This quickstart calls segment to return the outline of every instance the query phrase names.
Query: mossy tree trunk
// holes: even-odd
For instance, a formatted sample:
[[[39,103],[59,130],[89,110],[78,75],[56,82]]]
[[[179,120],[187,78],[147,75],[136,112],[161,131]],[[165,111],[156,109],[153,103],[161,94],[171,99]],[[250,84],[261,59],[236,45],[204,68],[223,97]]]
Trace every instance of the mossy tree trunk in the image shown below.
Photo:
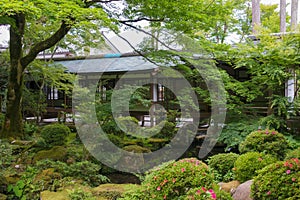
[[[2,137],[8,138],[9,137],[23,137],[23,131],[21,105],[22,100],[23,80],[24,67],[21,65],[22,51],[22,40],[24,32],[25,22],[25,16],[21,14],[17,14],[13,17],[14,23],[10,28],[10,43],[9,41],[10,49],[10,67],[8,83],[7,90],[7,101],[6,110],[5,121],[2,132]]]
[[[24,138],[23,129],[22,104],[22,99],[24,83],[23,82],[24,72],[27,66],[35,59],[39,52],[43,51],[53,46],[63,38],[67,34],[71,27],[72,26],[68,25],[63,21],[60,27],[52,36],[47,39],[40,42],[35,45],[29,50],[27,55],[23,56],[23,40],[25,25],[25,15],[21,14],[16,14],[16,15],[9,17],[14,20],[10,27],[10,40],[9,44],[10,56],[10,61],[9,76],[7,90],[7,105],[4,125],[1,132],[0,137],[3,138]]]

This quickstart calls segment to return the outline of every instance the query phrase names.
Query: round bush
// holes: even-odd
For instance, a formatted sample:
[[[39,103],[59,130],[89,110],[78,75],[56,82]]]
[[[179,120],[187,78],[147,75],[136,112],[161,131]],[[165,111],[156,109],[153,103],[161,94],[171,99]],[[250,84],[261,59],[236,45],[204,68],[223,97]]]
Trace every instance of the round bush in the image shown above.
[[[195,188],[189,191],[185,198],[183,199],[188,200],[233,200],[233,198],[231,196],[231,194],[219,189],[218,187],[214,187],[214,189],[208,189],[204,187]]]
[[[285,158],[287,161],[287,159],[296,158],[300,159],[300,147],[298,147],[298,148],[288,152]]]
[[[277,160],[274,156],[262,153],[256,152],[249,152],[247,153],[242,155],[238,157],[234,165],[234,170],[235,178],[241,182],[244,182],[250,180],[257,175],[257,170],[261,169],[266,166],[277,161]]]
[[[266,154],[270,154],[275,156],[279,159],[284,159],[286,153],[289,147],[288,141],[287,140],[284,136],[284,135],[274,130],[264,130],[262,131],[255,131],[248,135],[244,141],[239,145],[239,149],[241,153],[252,152],[265,152]]]
[[[70,134],[70,129],[66,126],[62,124],[52,124],[45,126],[41,131],[41,136],[44,140],[47,145],[50,146],[57,146],[65,144],[66,137]]]
[[[183,159],[176,162],[169,162],[148,173],[142,183],[141,188],[139,188],[135,191],[125,195],[124,199],[177,199],[186,195],[189,190],[193,188],[202,187],[212,189],[213,183],[213,176],[209,172],[208,166],[202,162],[195,158],[186,158],[188,159]]]
[[[213,171],[215,175],[215,178],[219,181],[227,182],[233,180],[232,174],[233,175],[232,169],[234,168],[234,164],[237,159],[239,156],[238,154],[232,153],[220,153],[209,158],[208,163],[209,166]]]
[[[258,171],[258,175],[254,179],[253,185],[251,187],[251,192],[254,199],[265,199],[269,200],[280,199],[285,199],[294,200],[299,199],[300,195],[300,162],[298,158],[294,158],[289,160],[276,162]]]

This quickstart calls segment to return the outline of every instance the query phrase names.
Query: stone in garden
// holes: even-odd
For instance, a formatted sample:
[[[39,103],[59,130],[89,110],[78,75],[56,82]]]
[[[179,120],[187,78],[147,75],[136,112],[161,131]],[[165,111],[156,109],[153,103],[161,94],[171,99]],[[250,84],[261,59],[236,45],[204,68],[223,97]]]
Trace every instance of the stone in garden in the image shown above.
[[[227,183],[224,183],[222,182],[217,185],[219,185],[221,190],[225,191],[232,194],[240,184],[240,182],[235,180]]]
[[[234,200],[252,200],[251,196],[250,198],[251,190],[251,185],[253,184],[253,180],[248,180],[250,181],[247,181],[238,186],[233,194],[233,196],[232,196]]]

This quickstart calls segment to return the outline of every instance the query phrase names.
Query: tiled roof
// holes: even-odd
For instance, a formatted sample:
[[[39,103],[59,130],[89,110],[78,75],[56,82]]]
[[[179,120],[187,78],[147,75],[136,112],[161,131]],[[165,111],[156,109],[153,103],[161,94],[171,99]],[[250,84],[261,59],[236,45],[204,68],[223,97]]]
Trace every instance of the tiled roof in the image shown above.
[[[92,73],[115,72],[126,72],[130,71],[151,70],[157,68],[158,68],[158,66],[150,62],[145,60],[142,56],[132,56],[130,57],[121,57],[103,58],[89,59],[75,60],[55,61],[55,63],[57,63],[61,64],[66,67],[69,72],[74,73]]]

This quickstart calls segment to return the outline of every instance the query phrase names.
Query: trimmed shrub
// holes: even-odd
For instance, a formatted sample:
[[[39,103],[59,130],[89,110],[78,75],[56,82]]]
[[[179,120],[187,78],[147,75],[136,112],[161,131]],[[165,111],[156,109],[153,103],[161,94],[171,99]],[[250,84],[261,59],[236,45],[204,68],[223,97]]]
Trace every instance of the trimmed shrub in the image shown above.
[[[124,199],[177,199],[186,195],[189,190],[194,188],[203,187],[210,189],[212,189],[213,185],[213,177],[210,173],[207,165],[195,158],[186,158],[188,159],[183,159],[176,162],[169,162],[153,170],[146,175],[145,179],[142,183],[141,187],[137,188],[138,189],[125,194]]]
[[[66,137],[70,134],[70,129],[66,126],[65,125],[56,123],[57,124],[51,124],[44,127],[41,131],[41,136],[44,140],[47,146],[57,146],[64,145],[66,141]]]
[[[214,188],[212,189],[208,189],[204,187],[195,188],[189,191],[185,198],[183,199],[188,200],[233,200],[233,197],[232,199],[231,194],[219,189],[218,187],[214,186]]]
[[[53,168],[55,172],[59,173],[64,177],[72,177],[76,180],[81,180],[93,187],[97,186],[101,184],[109,182],[109,179],[105,176],[101,174],[100,175],[101,166],[93,163],[89,161],[76,162],[72,164],[69,165],[63,162],[57,161],[44,160],[42,161],[37,162],[36,167],[40,170],[44,170],[49,168]]]
[[[238,157],[234,165],[234,170],[235,178],[241,182],[246,182],[244,181],[250,180],[257,175],[256,171],[261,169],[266,166],[277,161],[277,160],[274,156],[262,153],[256,152],[249,152],[247,153],[242,155]]]
[[[254,182],[251,188],[251,192],[254,199],[265,199],[269,200],[280,199],[285,199],[294,200],[299,199],[300,195],[300,162],[298,158],[294,158],[289,160],[276,162],[258,171],[258,175],[254,178]]]
[[[287,161],[287,159],[296,158],[300,159],[300,147],[298,148],[288,152],[285,158]]]
[[[241,153],[252,152],[262,152],[276,156],[279,159],[284,159],[286,153],[289,147],[288,141],[287,140],[284,136],[284,135],[274,130],[265,130],[261,131],[255,131],[246,137],[245,141],[244,141],[239,145],[239,149]]]
[[[208,160],[208,164],[209,166],[212,170],[215,176],[215,179],[219,181],[226,182],[233,180],[233,173],[232,169],[234,168],[234,164],[237,159],[239,156],[238,154],[232,153],[220,153],[209,158]]]

